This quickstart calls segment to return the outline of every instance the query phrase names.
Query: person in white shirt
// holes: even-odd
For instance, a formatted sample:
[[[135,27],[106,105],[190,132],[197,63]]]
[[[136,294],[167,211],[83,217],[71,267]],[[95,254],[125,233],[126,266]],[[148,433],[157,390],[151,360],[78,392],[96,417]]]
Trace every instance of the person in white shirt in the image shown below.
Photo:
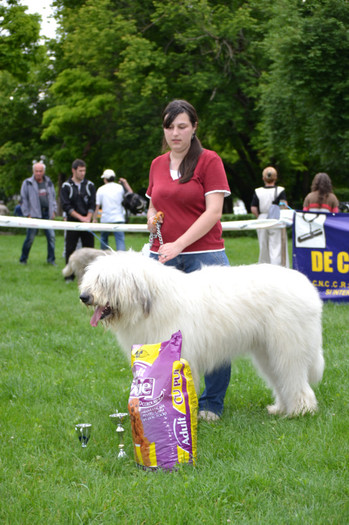
[[[112,169],[105,169],[101,177],[105,184],[98,189],[96,195],[96,206],[93,219],[93,222],[97,222],[97,217],[100,209],[102,209],[101,219],[101,223],[125,223],[126,217],[126,212],[122,205],[125,191],[132,192],[132,189],[125,178],[120,178],[118,183],[115,182],[116,174]],[[125,237],[124,232],[120,231],[121,232],[114,232],[113,231],[117,250],[125,250]],[[109,248],[108,243],[109,232],[101,232],[101,249],[105,250]]]
[[[272,166],[268,166],[263,170],[262,175],[264,186],[255,189],[251,204],[251,212],[258,219],[263,219],[267,218],[269,209],[272,204],[280,205],[280,201],[283,203],[283,207],[287,206],[286,193],[285,188],[276,184],[278,176],[276,169]],[[257,229],[260,250],[258,263],[267,263],[279,265],[283,265],[289,268],[289,263],[287,245],[287,241],[285,244],[285,252],[283,257],[282,242],[282,236],[287,230],[275,229]]]

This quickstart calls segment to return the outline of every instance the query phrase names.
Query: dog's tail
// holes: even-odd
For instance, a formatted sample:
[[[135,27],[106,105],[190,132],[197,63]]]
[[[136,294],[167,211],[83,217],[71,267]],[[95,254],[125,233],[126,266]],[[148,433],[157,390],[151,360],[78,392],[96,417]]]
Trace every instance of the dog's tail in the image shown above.
[[[314,360],[311,364],[309,368],[309,383],[314,384],[316,384],[320,382],[322,378],[325,364],[325,363],[321,346],[317,351],[315,355]]]
[[[69,277],[73,275],[73,270],[69,262],[68,262],[66,266],[64,267],[62,271],[62,275],[65,277]]]

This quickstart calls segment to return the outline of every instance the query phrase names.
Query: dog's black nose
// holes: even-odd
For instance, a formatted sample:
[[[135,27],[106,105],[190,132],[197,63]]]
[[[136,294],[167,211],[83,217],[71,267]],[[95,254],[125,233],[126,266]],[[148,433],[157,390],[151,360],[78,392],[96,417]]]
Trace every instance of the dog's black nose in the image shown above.
[[[87,293],[82,293],[80,296],[80,300],[84,303],[88,305],[92,304],[93,300],[93,296]]]

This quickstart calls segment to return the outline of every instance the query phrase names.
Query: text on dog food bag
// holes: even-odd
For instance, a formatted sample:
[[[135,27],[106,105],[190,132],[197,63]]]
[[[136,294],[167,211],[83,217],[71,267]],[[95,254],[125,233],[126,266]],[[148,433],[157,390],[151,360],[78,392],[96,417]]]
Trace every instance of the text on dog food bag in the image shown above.
[[[130,416],[136,463],[145,468],[154,469],[159,468],[170,469],[180,463],[189,462],[194,463],[196,458],[197,436],[197,409],[198,403],[190,367],[187,361],[181,358],[182,337],[180,330],[172,335],[170,341],[149,345],[133,345],[131,359],[133,376],[128,405]]]

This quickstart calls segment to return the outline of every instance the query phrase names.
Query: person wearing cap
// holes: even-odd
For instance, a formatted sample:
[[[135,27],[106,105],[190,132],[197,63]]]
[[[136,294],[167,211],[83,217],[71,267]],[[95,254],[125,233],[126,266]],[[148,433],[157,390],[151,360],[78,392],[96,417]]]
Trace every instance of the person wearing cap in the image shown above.
[[[98,188],[96,195],[96,205],[93,217],[93,222],[97,222],[97,217],[100,209],[102,209],[101,219],[101,223],[125,223],[126,217],[126,212],[122,205],[125,191],[132,193],[132,189],[125,178],[120,178],[118,183],[115,182],[116,176],[115,172],[111,169],[105,169],[101,177],[104,181],[104,185]],[[117,250],[125,250],[125,236],[123,231],[114,231],[114,236]],[[101,232],[101,249],[105,250],[109,248],[108,242],[109,232]]]
[[[264,182],[264,186],[255,189],[251,204],[251,213],[259,219],[263,219],[267,218],[270,206],[273,204],[280,204],[281,201],[287,207],[286,193],[284,187],[276,185],[278,173],[274,167],[268,166],[262,171],[262,178]],[[282,258],[282,229],[257,229],[260,250],[258,263],[266,263],[289,266],[287,248],[287,241],[285,248],[286,257]]]
[[[80,159],[75,159],[72,164],[72,175],[67,181],[63,183],[60,194],[62,208],[66,215],[68,221],[77,222],[85,222],[90,223],[92,219],[95,208],[96,196],[96,190],[93,182],[85,178],[86,172],[86,165],[84,161]],[[83,247],[94,248],[94,236],[90,231],[68,230],[66,232],[65,258],[67,264],[71,254],[75,251],[80,238]],[[71,280],[71,277],[65,280]]]

